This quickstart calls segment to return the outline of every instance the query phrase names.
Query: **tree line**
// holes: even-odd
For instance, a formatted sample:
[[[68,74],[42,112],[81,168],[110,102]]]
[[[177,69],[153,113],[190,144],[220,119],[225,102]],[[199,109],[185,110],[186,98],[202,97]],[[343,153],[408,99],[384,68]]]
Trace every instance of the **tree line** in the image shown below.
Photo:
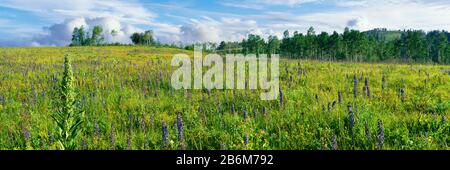
[[[69,46],[95,46],[118,45],[133,45],[131,44],[125,44],[116,42],[112,43],[106,42],[104,36],[107,34],[111,35],[113,37],[117,36],[118,33],[115,29],[110,32],[106,34],[101,26],[95,26],[90,30],[85,29],[84,26],[80,27],[76,27],[73,29],[71,43]],[[155,40],[154,35],[152,30],[147,30],[143,32],[135,32],[129,37],[131,41],[134,45],[153,46],[170,47],[174,48],[178,48],[178,46],[171,44],[163,44]]]
[[[305,34],[296,31],[291,34],[288,30],[284,31],[282,38],[272,35],[265,39],[259,35],[249,34],[246,38],[239,42],[227,42],[223,41],[219,44],[208,42],[185,45],[163,44],[155,40],[153,31],[149,30],[142,32],[133,33],[130,38],[134,45],[157,46],[162,47],[183,48],[187,50],[193,50],[195,45],[201,45],[205,51],[223,53],[239,53],[248,54],[253,53],[257,55],[262,54],[278,54],[282,57],[297,59],[309,59],[333,61],[352,61],[356,62],[365,61],[371,62],[390,61],[415,62],[430,62],[448,64],[450,63],[450,33],[446,31],[442,31],[436,30],[428,32],[421,30],[403,30],[391,31],[384,28],[380,28],[367,31],[361,31],[347,28],[341,33],[334,32],[330,34],[326,32],[316,33],[313,27],[310,27]],[[90,33],[82,27],[73,29],[72,41],[71,46],[102,45],[125,45],[119,43],[107,44],[104,40],[102,26],[94,26]],[[114,29],[110,34],[114,37],[117,33]]]
[[[334,32],[330,34],[326,32],[322,32],[317,35],[313,27],[310,27],[305,35],[296,31],[291,34],[288,30],[284,31],[282,39],[280,39],[276,36],[269,36],[266,40],[260,36],[251,34],[240,42],[226,42],[222,41],[215,50],[220,53],[242,53],[246,54],[250,53],[261,54],[265,53],[270,54],[279,54],[283,57],[301,59],[308,59],[338,61],[384,61],[429,62],[442,63],[446,64],[450,63],[450,33],[446,31],[436,31],[425,32],[421,30],[388,31],[387,29],[375,29],[363,32],[347,28],[341,33]]]

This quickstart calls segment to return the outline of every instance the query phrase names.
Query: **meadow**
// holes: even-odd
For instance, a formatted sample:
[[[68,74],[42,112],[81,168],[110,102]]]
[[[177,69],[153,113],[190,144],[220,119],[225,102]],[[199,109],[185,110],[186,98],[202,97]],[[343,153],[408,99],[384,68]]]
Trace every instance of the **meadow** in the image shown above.
[[[170,62],[174,54],[182,52],[193,56],[193,51],[167,48],[129,46],[127,47],[53,47],[31,48],[0,48],[0,150],[48,150],[59,149],[55,135],[57,129],[51,115],[55,110],[55,102],[62,76],[64,55],[70,55],[75,81],[76,105],[84,114],[80,133],[76,139],[76,150],[158,150],[162,149],[215,150],[221,149],[234,150],[375,150],[381,149],[398,150],[450,149],[450,69],[450,65],[412,64],[388,64],[333,62],[307,60],[285,59],[280,60],[280,84],[282,95],[278,100],[264,101],[259,98],[259,90],[173,90],[170,79],[172,73],[176,68],[171,67]]]

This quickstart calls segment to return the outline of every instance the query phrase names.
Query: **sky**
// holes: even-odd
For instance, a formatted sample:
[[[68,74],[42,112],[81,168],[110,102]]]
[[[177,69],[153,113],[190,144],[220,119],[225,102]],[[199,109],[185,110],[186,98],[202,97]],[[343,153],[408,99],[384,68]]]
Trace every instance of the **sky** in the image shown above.
[[[164,1],[158,0],[27,0],[0,0],[0,46],[62,46],[70,44],[71,35],[74,27],[83,26],[89,30],[97,25],[103,26],[105,41],[110,42],[130,43],[130,35],[135,32],[141,32],[152,29],[157,40],[163,43],[188,44],[198,42],[240,41],[249,34],[256,34],[266,38],[270,35],[276,35],[280,38],[285,30],[304,32],[311,26],[315,28],[315,32],[330,32],[334,31],[341,32],[347,27],[364,31],[375,28],[386,28],[391,30],[420,29],[427,31],[434,30],[450,30],[450,0],[444,0],[219,0],[170,0]],[[109,33],[114,29],[119,33],[113,36]]]

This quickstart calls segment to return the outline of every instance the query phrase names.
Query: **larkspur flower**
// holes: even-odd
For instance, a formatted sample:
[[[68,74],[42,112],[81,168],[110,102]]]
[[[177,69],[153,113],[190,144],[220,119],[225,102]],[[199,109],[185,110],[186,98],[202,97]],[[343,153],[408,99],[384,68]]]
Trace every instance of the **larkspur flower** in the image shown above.
[[[263,115],[266,116],[267,116],[267,111],[265,105],[263,108]]]
[[[357,96],[358,91],[357,88],[358,84],[358,80],[355,74],[353,77],[353,83],[354,85],[353,92],[355,99]]]
[[[180,143],[182,143],[184,139],[184,124],[181,114],[178,114],[177,117],[177,125],[178,139]]]
[[[236,105],[232,104],[231,111],[234,116],[235,114],[235,106]]]
[[[401,101],[404,101],[406,96],[405,94],[405,90],[406,89],[402,88],[401,87],[400,92]]]
[[[24,127],[22,130],[23,135],[25,140],[28,142],[31,138],[31,134],[29,130],[27,129],[29,128]]]
[[[342,92],[338,92],[338,103],[340,103],[341,105],[342,101]]]
[[[365,135],[368,143],[370,144],[371,140],[371,136],[369,126],[367,120],[365,123]]]
[[[116,149],[115,136],[115,125],[113,124],[111,125],[110,140],[110,144],[111,150],[115,150]]]
[[[247,145],[248,145],[248,134],[245,134],[244,137],[244,144]]]
[[[379,149],[383,149],[384,141],[385,140],[384,129],[383,123],[380,119],[378,122],[378,131],[377,135],[378,147]]]
[[[169,145],[169,132],[165,121],[162,121],[162,148],[167,149]]]
[[[331,143],[332,141],[332,150],[338,150],[337,138],[336,134],[333,134],[332,139]]]
[[[127,148],[128,150],[132,150],[132,138],[131,129],[128,129],[127,138]]]

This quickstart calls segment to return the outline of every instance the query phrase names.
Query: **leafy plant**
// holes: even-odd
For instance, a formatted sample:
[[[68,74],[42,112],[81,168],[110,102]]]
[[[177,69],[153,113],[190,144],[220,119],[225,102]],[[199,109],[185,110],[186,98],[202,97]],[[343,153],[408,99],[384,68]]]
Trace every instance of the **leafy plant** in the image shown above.
[[[82,129],[81,125],[83,121],[82,119],[84,112],[78,112],[75,104],[76,100],[76,95],[73,82],[74,82],[72,67],[68,55],[65,55],[64,62],[64,71],[62,80],[60,86],[60,91],[58,101],[58,107],[56,112],[52,116],[53,120],[56,122],[58,130],[57,136],[57,140],[61,150],[72,150],[76,148],[76,138],[79,133]]]

